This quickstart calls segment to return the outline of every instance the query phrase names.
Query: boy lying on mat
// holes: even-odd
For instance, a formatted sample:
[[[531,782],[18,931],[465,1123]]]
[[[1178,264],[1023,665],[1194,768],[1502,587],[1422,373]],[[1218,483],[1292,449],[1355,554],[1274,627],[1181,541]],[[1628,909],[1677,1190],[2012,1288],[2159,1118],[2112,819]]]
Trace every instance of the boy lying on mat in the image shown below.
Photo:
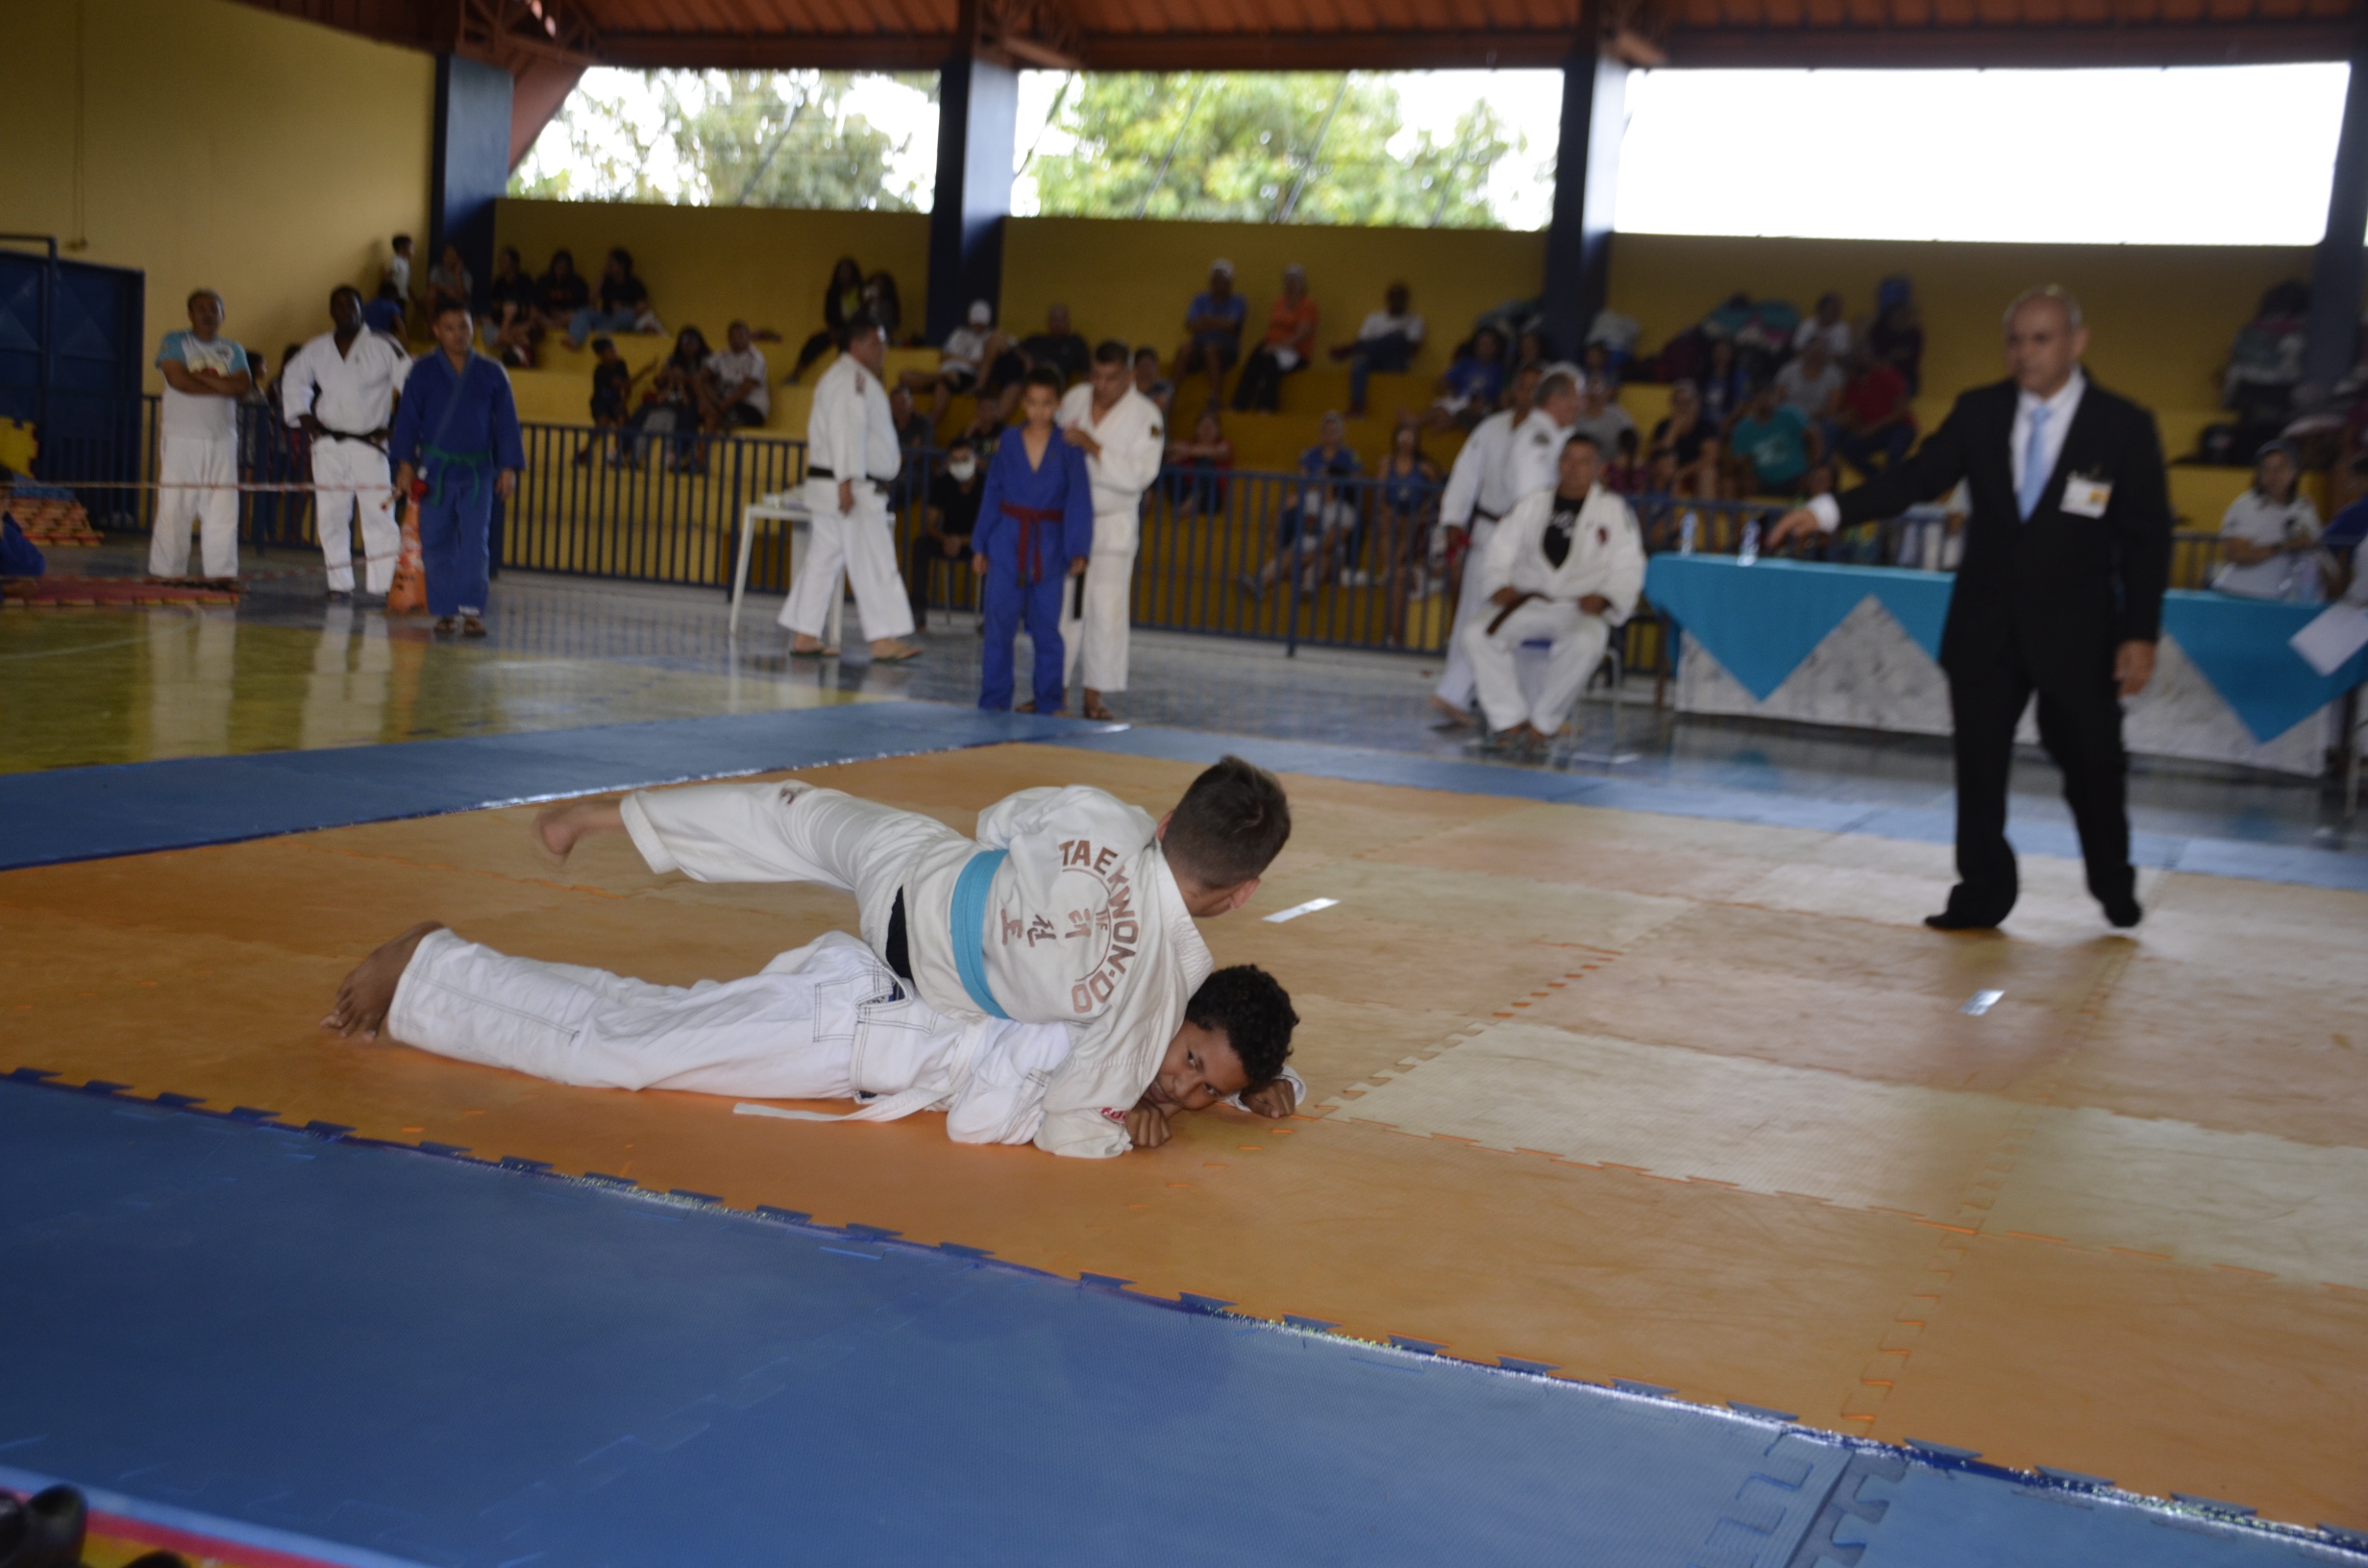
[[[1073,1045],[1048,1070],[1035,1142],[1052,1154],[1112,1157],[1133,1146],[1127,1127],[1215,962],[1194,924],[1246,903],[1290,835],[1289,804],[1276,778],[1239,758],[1226,756],[1197,777],[1172,811],[1159,821],[1099,790],[1083,786],[1024,790],[980,813],[974,840],[931,818],[800,782],[683,788],[550,807],[535,824],[545,849],[563,857],[588,833],[628,832],[650,869],[714,882],[806,881],[854,894],[865,944],[935,1016],[958,1022],[999,1020],[1075,1026]],[[1246,1062],[1245,1083],[1260,1085],[1280,1066]]]
[[[739,1113],[815,1120],[892,1120],[922,1111],[945,1110],[954,1141],[1018,1143],[1038,1139],[1048,1086],[1057,1081],[1086,1027],[943,1017],[854,938],[833,931],[740,980],[668,988],[588,968],[506,956],[427,921],[382,945],[348,975],[322,1025],[346,1037],[391,1038],[443,1055],[585,1087],[675,1090],[762,1098],[866,1100],[845,1116],[742,1103]],[[1296,1017],[1282,987],[1258,968],[1239,966],[1214,971],[1197,986],[1140,1097],[1111,1121],[1131,1147],[1156,1147],[1170,1139],[1169,1115],[1223,1102],[1273,1118],[1291,1115],[1305,1084],[1284,1065]]]

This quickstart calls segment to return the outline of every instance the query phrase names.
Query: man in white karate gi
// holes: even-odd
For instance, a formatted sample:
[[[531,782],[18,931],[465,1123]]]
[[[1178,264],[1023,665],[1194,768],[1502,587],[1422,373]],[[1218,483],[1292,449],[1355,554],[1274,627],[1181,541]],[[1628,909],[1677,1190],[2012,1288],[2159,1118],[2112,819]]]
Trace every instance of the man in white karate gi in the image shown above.
[[[1441,524],[1467,536],[1468,544],[1454,626],[1459,629],[1479,613],[1474,568],[1497,524],[1521,496],[1514,487],[1513,447],[1518,433],[1539,420],[1534,402],[1544,367],[1532,363],[1516,372],[1510,384],[1507,406],[1478,423],[1457,454],[1441,497]],[[1448,725],[1468,726],[1475,689],[1468,660],[1451,631],[1445,668],[1431,701]]]
[[[341,284],[329,300],[333,330],[308,342],[284,368],[281,400],[287,423],[310,435],[318,535],[327,567],[328,600],[347,603],[357,585],[350,555],[353,523],[358,517],[364,551],[363,585],[369,595],[384,597],[390,586],[401,549],[401,530],[393,519],[391,477],[385,446],[395,403],[411,365],[408,355],[396,340],[365,328],[360,291]]]
[[[1572,434],[1559,451],[1559,477],[1554,488],[1532,491],[1499,524],[1483,557],[1470,569],[1480,581],[1482,612],[1455,633],[1472,666],[1492,741],[1525,747],[1539,747],[1563,729],[1578,697],[1602,658],[1612,627],[1625,624],[1641,591],[1645,561],[1640,529],[1625,501],[1595,483],[1601,459],[1593,438],[1584,431]],[[1544,675],[1535,698],[1525,696],[1516,668],[1522,644],[1542,639],[1551,643]]]
[[[1108,1158],[1132,1146],[1127,1125],[1213,959],[1193,922],[1244,904],[1290,834],[1289,808],[1278,780],[1236,757],[1206,770],[1162,821],[1087,786],[1024,790],[980,813],[973,840],[931,818],[798,782],[634,792],[620,801],[577,801],[546,811],[536,827],[546,848],[564,857],[586,833],[626,831],[651,869],[715,882],[807,881],[853,894],[864,942],[933,1009],[947,1017],[1081,1025],[1075,1047],[1049,1082],[1036,1144],[1051,1153]]]
[[[739,1114],[802,1120],[884,1122],[925,1111],[945,1111],[952,1141],[1013,1144],[1037,1139],[1048,1088],[1071,1054],[1079,1026],[943,1017],[855,938],[835,931],[772,961],[755,976],[685,988],[655,985],[589,968],[516,958],[464,940],[439,922],[424,922],[383,945],[349,974],[322,1026],[350,1038],[381,1035],[437,1054],[588,1088],[668,1090],[765,1099],[859,1099],[862,1107],[844,1115],[743,1103]],[[1132,1147],[1154,1147],[1170,1138],[1169,1115],[1223,1102],[1274,1118],[1292,1114],[1305,1085],[1284,1063],[1297,1017],[1281,987],[1255,967],[1218,969],[1197,988],[1126,1126]]]
[[[807,430],[807,476],[803,494],[811,515],[809,542],[803,557],[794,562],[790,592],[778,620],[793,634],[792,656],[836,655],[821,639],[845,568],[875,664],[901,663],[920,656],[921,649],[901,640],[915,629],[907,594],[899,571],[887,497],[900,471],[903,454],[880,376],[887,347],[885,333],[869,316],[859,316],[849,326],[846,351],[815,385]]]
[[[218,332],[227,311],[220,294],[201,287],[187,297],[188,331],[165,334],[155,361],[164,381],[159,415],[158,479],[160,487],[152,534],[149,568],[152,576],[179,579],[187,574],[191,521],[199,525],[204,576],[217,581],[237,577],[238,478],[238,409],[254,384],[244,347]]]
[[[1096,349],[1090,380],[1067,391],[1055,422],[1086,453],[1095,517],[1092,548],[1085,574],[1064,595],[1061,627],[1066,652],[1066,681],[1074,685],[1082,669],[1084,718],[1111,720],[1104,696],[1126,690],[1131,613],[1131,583],[1138,549],[1143,497],[1159,474],[1165,455],[1164,419],[1157,405],[1134,388],[1128,346],[1111,339]]]

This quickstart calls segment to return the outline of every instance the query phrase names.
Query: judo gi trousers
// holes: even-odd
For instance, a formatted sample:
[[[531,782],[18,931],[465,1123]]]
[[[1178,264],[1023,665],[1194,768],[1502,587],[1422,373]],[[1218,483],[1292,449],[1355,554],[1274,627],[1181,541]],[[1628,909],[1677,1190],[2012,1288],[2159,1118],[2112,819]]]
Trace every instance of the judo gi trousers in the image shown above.
[[[439,497],[432,486],[430,499],[420,502],[418,524],[430,612],[439,619],[482,614],[488,598],[489,533],[494,498],[494,471],[489,467],[476,471],[474,481],[466,470],[445,476]]]
[[[907,594],[898,570],[892,526],[880,489],[866,481],[855,481],[852,510],[839,511],[836,479],[808,479],[803,496],[812,513],[805,557],[794,563],[791,590],[777,622],[797,635],[823,637],[831,604],[839,590],[842,568],[854,594],[863,635],[867,641],[906,637],[916,629]]]
[[[1081,588],[1073,582],[1063,596],[1061,626],[1067,680],[1075,683],[1082,670],[1082,686],[1103,693],[1123,692],[1127,687],[1131,605],[1131,585],[1137,551],[1132,546],[1122,551],[1094,551]],[[1097,535],[1113,530],[1098,517]],[[1077,613],[1081,595],[1084,611]]]
[[[352,523],[358,516],[364,551],[364,582],[368,593],[382,596],[388,591],[401,550],[401,532],[391,514],[392,492],[387,458],[381,450],[359,441],[325,436],[312,443],[312,476],[315,486],[317,532],[327,566],[327,579],[330,590],[351,592],[357,584],[351,561]]]
[[[1021,581],[1021,570],[1015,557],[992,557],[982,589],[983,635],[980,708],[1006,712],[1011,708],[1015,682],[1015,639],[1022,623],[1025,625],[1034,647],[1033,695],[1037,713],[1050,715],[1065,705],[1065,650],[1061,624],[1064,598],[1073,593],[1072,579],[1059,562],[1047,564],[1039,580],[1032,584]]]
[[[1478,564],[1497,525],[1494,520],[1483,519],[1476,512],[1469,522],[1468,550],[1464,557],[1462,581],[1445,669],[1435,690],[1441,699],[1461,710],[1469,706],[1477,690],[1473,672],[1463,639],[1463,631],[1476,622],[1483,626],[1495,615],[1493,609],[1483,610],[1485,600],[1480,592]]]
[[[1548,736],[1562,729],[1585,686],[1603,657],[1608,639],[1608,623],[1567,602],[1532,600],[1515,609],[1492,635],[1487,628],[1500,611],[1484,600],[1481,614],[1459,626],[1456,640],[1472,670],[1481,704],[1492,731],[1509,729],[1525,722]],[[1516,662],[1522,643],[1542,639],[1552,643],[1541,687],[1534,701],[1523,694]]]
[[[151,543],[149,572],[158,577],[186,576],[193,519],[200,527],[203,575],[212,579],[237,576],[238,478],[237,450],[234,442],[162,436],[159,439],[159,495]]]

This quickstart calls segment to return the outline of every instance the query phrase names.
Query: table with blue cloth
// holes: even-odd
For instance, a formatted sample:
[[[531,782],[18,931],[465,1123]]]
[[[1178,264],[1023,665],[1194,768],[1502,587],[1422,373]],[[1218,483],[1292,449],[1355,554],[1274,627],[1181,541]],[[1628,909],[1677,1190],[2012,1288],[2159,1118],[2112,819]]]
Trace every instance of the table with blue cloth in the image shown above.
[[[1644,593],[1651,605],[1678,627],[1676,701],[1679,711],[1770,718],[1891,731],[1944,735],[1951,729],[1947,683],[1936,660],[1955,577],[1943,573],[1766,559],[1745,567],[1733,556],[1663,554],[1649,562]],[[2157,674],[2145,692],[2126,705],[2125,745],[2133,753],[2232,763],[2308,776],[2324,772],[2328,747],[2339,741],[2328,710],[2368,678],[2368,649],[2323,676],[2288,644],[2322,607],[2176,590],[2166,595]],[[2021,739],[2036,739],[2028,714]]]

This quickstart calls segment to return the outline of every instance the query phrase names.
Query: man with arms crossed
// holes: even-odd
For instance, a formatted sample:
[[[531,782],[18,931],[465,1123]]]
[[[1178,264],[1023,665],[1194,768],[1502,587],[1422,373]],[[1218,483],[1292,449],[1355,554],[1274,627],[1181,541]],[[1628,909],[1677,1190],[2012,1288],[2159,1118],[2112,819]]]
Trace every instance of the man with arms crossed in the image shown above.
[[[204,576],[219,581],[237,577],[238,476],[238,407],[254,385],[243,346],[218,334],[227,310],[219,293],[202,288],[187,297],[189,331],[167,333],[155,359],[165,382],[160,408],[158,472],[160,490],[150,550],[150,574],[157,577],[181,578],[187,569],[191,519],[199,523]]]
[[[1768,536],[1771,548],[1813,531],[1890,517],[1967,482],[1971,500],[1963,551],[1942,637],[1940,663],[1949,679],[1956,762],[1958,886],[1927,924],[1941,930],[1989,929],[2006,919],[2019,892],[2015,857],[2006,835],[2007,795],[2016,725],[2035,691],[2039,738],[2060,768],[2083,848],[2088,887],[2114,927],[2133,927],[2142,919],[2130,862],[2121,703],[2144,690],[2154,671],[2173,530],[2160,443],[2151,412],[2088,381],[2080,363],[2089,341],[2077,300],[2052,285],[2020,295],[2004,316],[2008,380],[1961,394],[1947,419],[1912,456],[1842,497],[1820,497],[1784,518]]]

